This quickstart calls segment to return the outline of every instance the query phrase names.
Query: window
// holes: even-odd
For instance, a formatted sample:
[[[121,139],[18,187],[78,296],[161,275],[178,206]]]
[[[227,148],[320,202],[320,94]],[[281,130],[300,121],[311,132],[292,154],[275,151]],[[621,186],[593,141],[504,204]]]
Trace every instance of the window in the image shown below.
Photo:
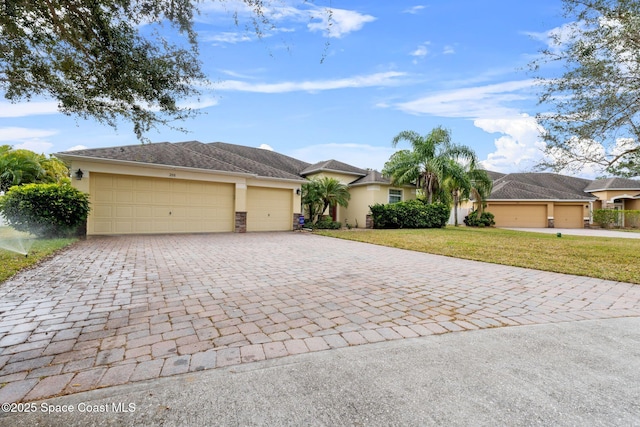
[[[394,203],[401,202],[402,200],[402,190],[393,189],[389,189],[389,203]]]

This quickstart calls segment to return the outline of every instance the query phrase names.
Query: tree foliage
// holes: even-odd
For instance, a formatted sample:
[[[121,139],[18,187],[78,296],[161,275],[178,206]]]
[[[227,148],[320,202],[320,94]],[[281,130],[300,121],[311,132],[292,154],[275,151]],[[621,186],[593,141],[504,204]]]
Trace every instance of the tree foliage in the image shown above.
[[[9,145],[0,146],[0,191],[7,191],[11,186],[32,183],[51,183],[60,182],[68,176],[68,168],[58,159],[41,154],[37,154],[31,151],[23,149],[12,149]]]
[[[194,113],[190,108],[179,105],[178,101],[199,95],[194,83],[205,79],[199,59],[194,20],[199,0],[166,1],[162,0],[7,0],[0,5],[0,89],[8,100],[15,102],[28,100],[35,96],[46,96],[57,100],[60,112],[85,118],[90,117],[114,127],[118,119],[125,119],[133,123],[136,135],[144,140],[143,133],[159,125],[169,125]],[[258,33],[269,22],[265,15],[265,3],[261,0],[242,0],[241,4],[253,10],[253,25]]]
[[[580,170],[586,165],[598,165],[610,173],[626,176],[640,175],[640,3],[636,0],[563,0],[565,16],[574,21],[552,35],[550,47],[543,51],[541,58],[530,63],[541,85],[540,102],[550,110],[536,116],[543,129],[543,137],[547,144],[546,153],[550,159],[541,165],[556,170]],[[542,68],[555,63],[561,65],[563,70],[560,76],[541,77]]]
[[[414,184],[423,191],[428,203],[438,200],[446,202],[450,200],[450,194],[445,186],[445,181],[448,177],[458,174],[457,166],[462,162],[466,162],[474,167],[477,162],[476,156],[472,149],[464,145],[452,143],[450,131],[441,127],[436,127],[428,134],[423,136],[414,131],[402,131],[393,139],[392,144],[395,148],[402,140],[411,143],[412,150],[401,150],[394,153],[386,163],[382,173],[389,178],[394,185]]]

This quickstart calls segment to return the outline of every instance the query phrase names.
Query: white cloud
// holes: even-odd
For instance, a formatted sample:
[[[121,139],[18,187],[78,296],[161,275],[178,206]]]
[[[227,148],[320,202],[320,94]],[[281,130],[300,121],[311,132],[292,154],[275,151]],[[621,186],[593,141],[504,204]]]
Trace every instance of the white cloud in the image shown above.
[[[543,158],[544,143],[540,137],[540,128],[534,117],[522,113],[522,115],[502,118],[482,119],[474,119],[474,125],[488,133],[499,133],[503,135],[494,140],[496,150],[488,155],[486,160],[482,161],[483,167],[489,170],[504,172],[529,171]]]
[[[411,56],[420,57],[425,57],[429,52],[427,46],[430,45],[430,42],[425,42],[410,54]]]
[[[345,143],[328,143],[308,146],[294,150],[285,154],[305,161],[309,163],[315,163],[326,160],[334,159],[363,169],[370,168],[380,171],[391,156],[396,150],[391,147],[384,147],[372,146],[367,144]]]
[[[455,50],[453,46],[449,45],[445,45],[443,49],[443,54],[447,55],[450,54],[455,54]]]
[[[4,128],[0,128],[0,141],[21,141],[37,139],[48,137],[54,135],[59,132],[55,130],[31,129],[32,128],[13,127],[6,127]]]
[[[436,92],[408,102],[396,104],[397,108],[410,114],[425,114],[443,117],[475,118],[486,117],[500,117],[517,115],[519,111],[507,105],[512,102],[528,99],[530,94],[525,93],[535,85],[535,80],[521,80],[476,87],[472,87]]]
[[[270,145],[266,144],[262,143],[264,144],[260,144],[260,146],[258,148],[270,151],[274,151],[274,150]]]
[[[555,52],[559,51],[565,44],[575,39],[582,30],[582,27],[577,23],[574,22],[561,25],[545,32],[525,32],[526,35],[545,44],[550,51]]]
[[[5,102],[0,102],[0,118],[23,117],[35,115],[50,114],[54,114],[58,113],[58,102],[35,101],[30,102],[21,102],[16,104]]]
[[[377,20],[374,16],[359,13],[355,11],[342,9],[335,9],[318,9],[311,14],[312,20],[320,22],[312,22],[307,25],[308,29],[313,32],[318,31],[322,31],[325,37],[336,38],[340,38],[352,32],[361,30],[364,24]]]
[[[262,18],[256,18],[253,8],[247,6],[246,2],[235,0],[228,0],[224,1],[207,1],[201,7],[202,15],[197,19],[202,22],[214,22],[216,18],[210,16],[222,14],[234,15],[239,22],[250,21],[255,18],[257,23],[260,27],[260,37],[268,37],[275,32],[292,32],[296,29],[284,25],[288,22],[297,24],[306,23],[307,29],[312,32],[322,32],[324,37],[340,38],[352,32],[361,30],[366,23],[376,20],[376,17],[351,10],[315,6],[310,2],[304,2],[300,7],[296,7],[276,2],[261,6],[261,12],[268,23],[262,23]],[[251,40],[254,34],[227,32],[205,37],[203,40],[230,43],[236,43]],[[247,27],[253,28],[253,23]]]
[[[494,140],[495,150],[482,162],[486,169],[504,172],[527,171],[533,169],[543,158],[543,150],[545,145],[540,136],[540,128],[534,117],[521,113],[514,103],[527,100],[532,97],[531,92],[535,85],[535,80],[521,80],[436,92],[408,102],[396,104],[396,108],[412,114],[423,114],[443,117],[472,119],[475,126],[488,133],[501,135]]]
[[[234,80],[228,80],[214,83],[212,88],[216,90],[238,91],[262,93],[283,93],[301,91],[314,92],[318,91],[351,88],[389,86],[393,86],[399,84],[398,77],[402,77],[407,74],[402,72],[389,71],[367,75],[355,76],[341,79],[295,82],[267,83],[250,83]]]
[[[215,34],[207,34],[201,35],[201,41],[205,43],[209,42],[213,42],[215,44],[225,43],[232,44],[251,41],[254,40],[247,33],[233,32],[223,32]]]
[[[417,14],[422,10],[426,8],[425,6],[421,5],[417,5],[403,11],[403,13],[413,14]]]
[[[54,145],[46,139],[58,133],[59,132],[55,130],[33,129],[29,128],[13,127],[6,127],[4,128],[0,128],[0,143],[8,143],[8,145],[12,145],[14,149],[25,149],[33,151],[37,153],[47,153]]]
[[[76,145],[71,147],[64,151],[74,151],[87,149],[89,147],[82,145]]]

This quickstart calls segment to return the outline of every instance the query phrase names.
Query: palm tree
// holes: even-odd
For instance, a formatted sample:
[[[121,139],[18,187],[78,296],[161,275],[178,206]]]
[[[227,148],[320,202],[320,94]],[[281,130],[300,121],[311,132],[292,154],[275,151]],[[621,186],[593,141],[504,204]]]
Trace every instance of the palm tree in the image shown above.
[[[302,184],[302,203],[308,216],[308,221],[311,223],[315,223],[318,216],[322,211],[321,210],[323,203],[320,197],[320,191],[319,180],[313,179]]]
[[[472,198],[477,201],[479,206],[482,206],[486,197],[490,194],[492,186],[492,180],[484,170],[475,168],[475,155],[473,160],[465,165],[458,162],[453,159],[450,160],[451,164],[448,171],[448,175],[444,181],[444,187],[448,189],[452,197],[454,208],[454,225],[458,227],[458,207],[461,201]],[[480,207],[480,213],[482,212]]]
[[[26,183],[32,183],[37,182],[45,176],[46,172],[40,163],[38,155],[28,150],[18,149],[20,150],[5,150],[4,145],[0,151],[0,191],[7,191],[9,187]]]
[[[334,178],[324,177],[318,180],[318,194],[319,198],[322,202],[322,207],[320,211],[320,215],[323,215],[327,208],[339,205],[347,208],[350,198],[350,194],[348,190],[348,186]]]
[[[346,185],[334,178],[326,177],[321,178],[316,178],[309,180],[302,185],[302,202],[309,217],[310,222],[315,223],[320,219],[328,207],[332,207],[338,205],[346,207],[350,198],[350,194]]]
[[[411,145],[413,150],[402,150],[394,153],[384,167],[383,174],[391,179],[392,184],[401,185],[413,183],[422,190],[427,199],[427,203],[433,203],[435,197],[439,200],[445,197],[443,184],[446,177],[456,172],[452,167],[451,158],[460,161],[475,162],[476,156],[472,149],[466,146],[452,143],[450,133],[447,129],[438,126],[425,136],[420,135],[414,131],[401,131],[392,141],[393,148],[397,146],[400,141],[408,141]]]

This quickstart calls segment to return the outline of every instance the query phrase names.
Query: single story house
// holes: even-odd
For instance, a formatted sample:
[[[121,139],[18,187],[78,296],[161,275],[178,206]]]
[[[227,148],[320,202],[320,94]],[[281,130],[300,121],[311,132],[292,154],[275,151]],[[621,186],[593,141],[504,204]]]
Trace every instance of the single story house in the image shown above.
[[[70,165],[73,185],[90,196],[91,210],[87,223],[87,235],[218,232],[270,231],[291,230],[298,225],[301,214],[301,186],[307,178],[327,176],[336,178],[350,187],[351,199],[348,208],[339,207],[330,213],[335,220],[361,227],[366,225],[370,205],[415,198],[415,188],[393,186],[376,171],[360,169],[335,160],[311,164],[268,150],[218,142],[210,143],[190,141],[178,143],[167,142],[60,152],[54,155]]]
[[[640,209],[640,181],[620,178],[613,178],[592,180],[551,173],[519,173],[503,174],[490,171],[490,175],[494,182],[492,191],[486,202],[485,210],[494,214],[496,226],[512,227],[559,228],[588,228],[592,222],[592,214],[594,209],[608,208],[630,210]]]

